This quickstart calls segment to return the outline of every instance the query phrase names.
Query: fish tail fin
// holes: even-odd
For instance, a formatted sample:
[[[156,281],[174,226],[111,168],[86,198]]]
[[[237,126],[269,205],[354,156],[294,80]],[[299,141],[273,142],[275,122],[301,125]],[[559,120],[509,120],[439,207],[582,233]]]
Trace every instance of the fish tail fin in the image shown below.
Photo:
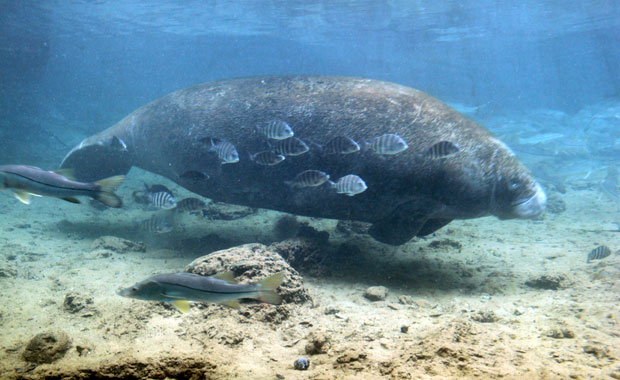
[[[259,283],[261,291],[260,292],[259,300],[263,302],[276,305],[281,304],[282,300],[281,296],[276,292],[277,287],[280,286],[284,279],[284,272],[280,272],[262,279]]]
[[[332,188],[336,188],[336,184],[337,186],[336,182],[329,180],[328,179],[327,184]]]
[[[97,200],[105,204],[110,207],[117,208],[122,207],[122,201],[113,191],[121,184],[125,177],[122,174],[117,176],[109,177],[96,182],[94,184],[98,186],[98,190],[94,197]]]

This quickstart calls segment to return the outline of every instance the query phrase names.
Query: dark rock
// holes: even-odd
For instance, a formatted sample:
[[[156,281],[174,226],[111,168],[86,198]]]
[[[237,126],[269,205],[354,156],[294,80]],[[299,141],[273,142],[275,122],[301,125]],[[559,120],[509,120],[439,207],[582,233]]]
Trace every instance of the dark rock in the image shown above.
[[[368,230],[370,229],[371,224],[361,222],[345,220],[340,220],[337,224],[336,229],[337,231],[346,235],[357,234],[368,234]]]
[[[308,359],[304,358],[298,358],[294,363],[294,369],[299,370],[307,370],[309,367],[310,362]]]
[[[71,346],[71,341],[67,334],[61,331],[56,331],[54,332],[47,332],[39,334],[32,338],[23,352],[22,356],[25,361],[37,364],[50,363],[58,360],[64,356]]]
[[[277,252],[274,248],[259,244],[247,244],[245,245],[214,252],[195,260],[186,267],[185,271],[207,276],[211,276],[221,272],[232,271],[236,279],[240,282],[257,282],[267,276],[280,272],[284,272],[284,281],[277,290],[285,303],[294,303],[299,304],[311,299],[309,295],[303,286],[302,279],[298,272],[289,265]]]
[[[575,333],[572,331],[568,329],[560,329],[554,328],[549,330],[544,334],[548,337],[550,337],[556,339],[570,339],[575,338]]]
[[[546,274],[536,278],[525,281],[526,286],[538,289],[551,290],[555,290],[568,286],[565,283],[567,280],[565,276],[560,274],[552,275],[554,274]]]
[[[109,250],[116,253],[137,252],[146,252],[146,247],[143,243],[139,242],[135,242],[125,239],[117,237],[111,236],[105,236],[95,239],[90,247],[92,251],[104,249]]]
[[[305,347],[305,352],[310,355],[321,354],[326,353],[329,348],[330,344],[330,337],[322,331],[315,331],[311,333],[305,338],[309,341],[308,342]]]
[[[93,301],[91,297],[82,295],[78,293],[73,292],[66,294],[63,304],[64,310],[70,313],[75,314],[79,313],[83,317],[89,317],[95,315],[96,311],[94,308]]]
[[[273,226],[273,232],[277,240],[283,240],[291,238],[296,237],[299,230],[301,224],[294,215],[287,214],[278,218],[275,222]]]
[[[300,238],[293,238],[272,244],[270,247],[273,249],[292,266],[297,269],[306,271],[316,275],[321,274],[325,269],[323,264],[326,259],[326,250],[324,250],[320,244],[313,240]]]
[[[364,292],[364,297],[371,301],[380,301],[384,300],[387,296],[388,292],[387,288],[383,286],[374,286],[366,289],[365,294]]]
[[[401,333],[407,333],[409,329],[409,326],[405,325],[402,325],[400,329]]]

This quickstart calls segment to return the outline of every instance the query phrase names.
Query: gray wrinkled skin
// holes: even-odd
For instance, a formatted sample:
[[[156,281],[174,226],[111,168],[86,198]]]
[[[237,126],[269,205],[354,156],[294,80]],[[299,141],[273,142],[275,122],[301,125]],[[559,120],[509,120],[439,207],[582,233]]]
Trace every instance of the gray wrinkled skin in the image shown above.
[[[169,178],[197,194],[219,201],[283,211],[299,215],[370,222],[374,224],[370,232],[377,240],[390,244],[403,244],[413,237],[428,235],[453,220],[494,215],[502,219],[534,217],[542,212],[546,202],[544,192],[510,150],[487,130],[438,100],[420,91],[390,83],[358,78],[315,76],[275,76],[232,79],[202,84],[177,91],[140,108],[112,127],[85,140],[67,155],[61,166],[74,169],[77,178],[89,181],[115,174],[124,174],[133,165]],[[291,157],[276,166],[260,166],[250,160],[248,154],[270,149],[266,139],[255,127],[271,120],[284,120],[291,126],[296,137],[310,144],[310,151],[298,157]],[[399,134],[409,146],[407,150],[391,156],[381,156],[367,149],[348,155],[321,154],[312,144],[322,145],[338,135],[348,136],[361,144],[385,133]],[[326,185],[315,188],[297,189],[283,184],[308,168],[323,171],[335,179],[350,174],[359,175],[369,188],[355,197],[340,196]],[[240,163],[225,165],[198,140],[213,137],[232,142],[239,153]],[[438,141],[450,141],[460,148],[458,153],[440,159],[431,159],[424,153]],[[210,180],[197,182],[178,177],[189,170],[204,172],[210,176]],[[127,150],[114,149],[113,136],[121,138],[127,145]]]

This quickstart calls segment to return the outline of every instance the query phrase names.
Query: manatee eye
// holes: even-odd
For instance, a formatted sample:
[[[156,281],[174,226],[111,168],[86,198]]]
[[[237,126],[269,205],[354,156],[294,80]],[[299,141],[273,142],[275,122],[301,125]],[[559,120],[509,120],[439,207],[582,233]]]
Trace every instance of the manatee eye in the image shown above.
[[[518,190],[521,185],[520,181],[517,180],[519,179],[511,179],[509,183],[509,189],[512,191]]]
[[[138,290],[138,288],[136,287],[132,287],[132,291],[137,292]]]

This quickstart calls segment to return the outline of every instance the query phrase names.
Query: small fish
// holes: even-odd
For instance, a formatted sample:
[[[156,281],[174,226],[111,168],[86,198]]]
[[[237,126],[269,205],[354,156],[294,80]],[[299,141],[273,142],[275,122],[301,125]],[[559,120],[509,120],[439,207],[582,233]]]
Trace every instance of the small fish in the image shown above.
[[[173,227],[171,223],[165,218],[159,215],[153,215],[152,217],[141,222],[140,226],[142,230],[152,233],[162,234],[167,233],[173,231]]]
[[[250,154],[250,160],[260,165],[268,166],[272,166],[277,164],[285,160],[285,156],[276,153],[272,151],[262,151],[255,154]]]
[[[199,140],[204,143],[209,144],[209,151],[216,153],[222,164],[230,164],[239,162],[239,156],[237,151],[234,145],[230,142],[211,137],[207,137]]]
[[[178,202],[175,210],[182,212],[186,212],[198,210],[203,209],[207,206],[206,205],[202,200],[195,198],[191,197],[189,198],[185,198]]]
[[[350,138],[345,136],[336,136],[328,141],[323,148],[324,153],[329,154],[349,154],[354,153],[360,150],[359,144]]]
[[[282,140],[287,139],[294,136],[294,133],[292,129],[285,121],[279,120],[272,120],[256,128],[266,137],[270,139],[277,140]]]
[[[298,156],[305,153],[309,151],[308,145],[303,141],[295,137],[277,141],[274,149],[275,153],[286,156]]]
[[[330,176],[326,173],[321,171],[315,170],[307,170],[300,173],[291,181],[286,181],[285,183],[293,187],[303,188],[306,187],[314,187],[319,186],[329,180]]]
[[[432,145],[426,152],[426,156],[430,158],[435,159],[446,157],[456,153],[460,150],[457,145],[451,142],[447,141],[441,141]]]
[[[127,144],[120,138],[116,136],[113,136],[109,146],[112,147],[112,148],[123,152],[127,152],[128,151]]]
[[[394,155],[404,151],[408,148],[408,144],[397,134],[384,134],[373,139],[366,145],[377,154],[386,155]]]
[[[233,308],[239,309],[238,299],[254,299],[267,303],[277,305],[281,303],[281,296],[276,292],[276,288],[282,283],[284,277],[282,272],[266,277],[257,283],[241,284],[234,283],[233,272],[225,272],[212,277],[203,276],[191,273],[181,272],[155,275],[130,287],[120,290],[118,294],[125,297],[149,301],[170,302],[180,311],[186,313],[190,310],[189,302],[207,302],[218,303]]]
[[[593,260],[599,260],[603,259],[607,257],[611,254],[611,250],[606,246],[600,246],[594,249],[588,254],[586,263],[587,262],[588,263]]]
[[[367,189],[367,186],[363,179],[356,175],[347,175],[342,177],[336,182],[330,181],[330,185],[336,189],[337,194],[344,194],[348,196],[353,196],[359,194],[363,192]]]
[[[72,179],[71,169],[62,169],[55,171],[46,171],[37,167],[21,165],[2,165],[0,169],[0,189],[11,189],[19,201],[25,204],[29,204],[32,196],[45,196],[58,198],[73,203],[81,203],[75,196],[88,196],[105,204],[110,207],[118,208],[122,206],[122,200],[113,192],[122,182],[125,176],[115,176],[91,183],[79,182]]]
[[[208,180],[210,177],[207,173],[199,171],[191,170],[185,172],[179,176],[180,178],[194,182],[199,182]]]
[[[161,191],[162,192],[150,193],[149,192],[148,196],[151,202],[155,207],[165,209],[171,209],[177,206],[177,202],[173,195],[169,192]]]

